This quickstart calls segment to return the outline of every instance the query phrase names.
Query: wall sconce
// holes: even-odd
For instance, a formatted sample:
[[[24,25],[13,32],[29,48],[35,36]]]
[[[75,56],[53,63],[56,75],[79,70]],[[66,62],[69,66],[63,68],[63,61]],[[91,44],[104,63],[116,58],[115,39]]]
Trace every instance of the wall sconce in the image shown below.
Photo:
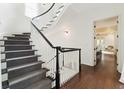
[[[67,36],[69,35],[69,31],[67,30],[63,32],[65,33],[64,34]]]

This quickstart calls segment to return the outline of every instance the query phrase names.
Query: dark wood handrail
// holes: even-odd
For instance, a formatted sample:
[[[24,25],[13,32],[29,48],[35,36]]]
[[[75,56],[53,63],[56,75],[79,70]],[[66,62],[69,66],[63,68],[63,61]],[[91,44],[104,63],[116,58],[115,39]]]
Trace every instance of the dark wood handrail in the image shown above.
[[[60,52],[64,53],[64,52],[78,51],[81,50],[80,48],[61,48],[61,49],[59,49]],[[48,63],[51,61],[56,57],[56,55],[53,57],[47,63]],[[63,50],[63,49],[68,49],[68,50]],[[62,50],[61,49],[62,49]],[[60,54],[60,53],[59,54]]]
[[[41,14],[32,18],[33,21],[34,19],[44,15],[47,13],[54,7],[55,3],[52,4],[52,5],[48,10]]]
[[[65,50],[62,52],[70,52],[75,51],[79,51],[79,49],[68,49],[70,50]]]
[[[55,48],[52,43],[48,40],[44,34],[32,23],[34,22],[31,22],[31,23],[39,33],[45,40],[52,48]]]
[[[80,50],[82,48],[72,48],[62,47],[62,49],[76,49]]]

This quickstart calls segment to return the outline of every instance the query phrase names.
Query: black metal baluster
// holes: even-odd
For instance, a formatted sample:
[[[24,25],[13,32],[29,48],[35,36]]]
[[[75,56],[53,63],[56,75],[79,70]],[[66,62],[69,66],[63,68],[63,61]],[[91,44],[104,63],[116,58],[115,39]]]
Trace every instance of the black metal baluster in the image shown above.
[[[81,71],[81,49],[79,49],[79,74]]]
[[[64,65],[64,51],[63,53],[63,67]]]

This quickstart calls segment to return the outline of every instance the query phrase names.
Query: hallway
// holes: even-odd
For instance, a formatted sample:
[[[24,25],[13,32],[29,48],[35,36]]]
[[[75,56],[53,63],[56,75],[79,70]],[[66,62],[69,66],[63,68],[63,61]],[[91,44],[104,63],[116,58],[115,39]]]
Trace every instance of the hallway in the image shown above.
[[[94,67],[90,67],[85,65],[82,65],[82,70],[81,74],[79,74],[77,75],[63,86],[61,87],[64,89],[113,89],[124,88],[124,85],[118,82],[120,75],[117,71],[117,67],[116,62],[114,56],[115,55],[111,55],[103,54],[102,57],[103,57],[101,62],[98,62],[97,66],[96,66],[94,70]]]

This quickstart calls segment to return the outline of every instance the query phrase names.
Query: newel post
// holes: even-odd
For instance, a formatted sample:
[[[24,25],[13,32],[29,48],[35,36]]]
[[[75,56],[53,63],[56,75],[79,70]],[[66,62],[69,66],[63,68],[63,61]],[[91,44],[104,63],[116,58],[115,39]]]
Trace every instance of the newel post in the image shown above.
[[[59,89],[60,87],[60,78],[59,65],[59,51],[60,47],[56,47],[56,89]]]

